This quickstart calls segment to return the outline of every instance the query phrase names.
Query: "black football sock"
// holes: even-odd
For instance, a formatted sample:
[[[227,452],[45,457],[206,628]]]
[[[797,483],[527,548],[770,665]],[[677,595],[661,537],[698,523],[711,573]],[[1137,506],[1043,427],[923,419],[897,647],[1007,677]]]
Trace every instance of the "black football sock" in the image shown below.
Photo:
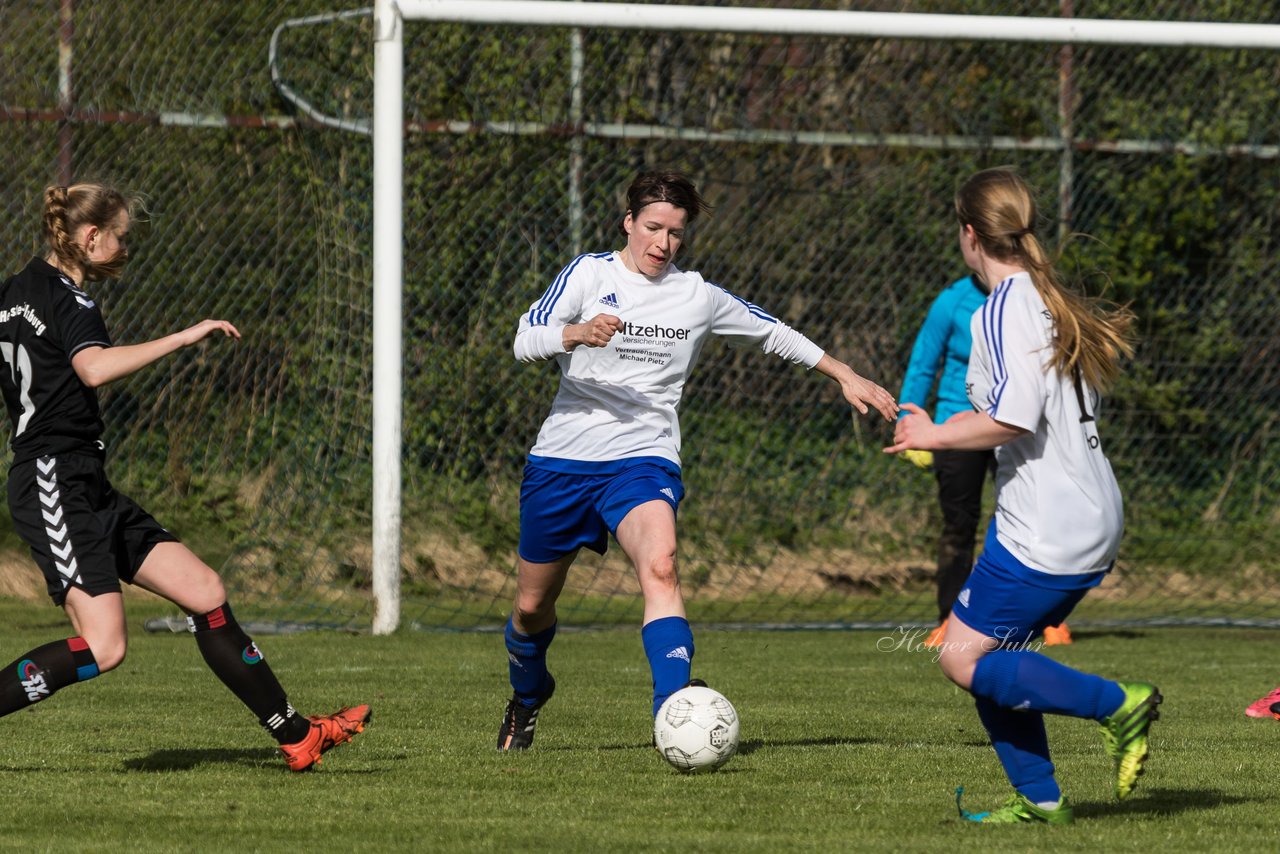
[[[19,657],[0,673],[0,716],[6,715],[45,699],[61,688],[97,676],[99,671],[96,661],[86,642],[81,637],[73,637],[40,646]]]
[[[290,744],[301,740],[308,734],[310,722],[295,711],[288,701],[286,694],[255,644],[238,625],[227,603],[205,614],[188,616],[188,624],[195,637],[199,650],[211,670],[258,718],[263,727],[279,744]]]

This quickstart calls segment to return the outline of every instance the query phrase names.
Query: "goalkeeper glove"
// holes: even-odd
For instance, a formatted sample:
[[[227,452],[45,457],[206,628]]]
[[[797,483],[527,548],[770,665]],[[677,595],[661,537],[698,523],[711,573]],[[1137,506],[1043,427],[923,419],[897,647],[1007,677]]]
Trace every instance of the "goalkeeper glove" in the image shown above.
[[[910,449],[901,452],[900,457],[923,470],[928,470],[932,468],[933,464],[933,455],[931,451],[925,450]]]

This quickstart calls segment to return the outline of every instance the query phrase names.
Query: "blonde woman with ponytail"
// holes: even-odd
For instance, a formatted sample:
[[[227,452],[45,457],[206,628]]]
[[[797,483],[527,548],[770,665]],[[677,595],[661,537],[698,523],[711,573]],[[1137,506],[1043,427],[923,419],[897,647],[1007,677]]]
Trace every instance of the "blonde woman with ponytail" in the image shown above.
[[[371,714],[367,706],[343,709],[331,716],[307,718],[296,713],[258,648],[237,623],[218,575],[141,507],[112,488],[104,472],[105,448],[96,388],[141,369],[182,348],[212,336],[240,338],[239,330],[226,320],[206,319],[182,331],[139,344],[115,346],[88,285],[121,274],[127,261],[132,204],[121,192],[103,185],[86,183],[46,189],[42,222],[49,250],[0,286],[0,388],[13,426],[8,498],[14,525],[44,574],[50,596],[67,614],[75,635],[47,642],[22,654],[0,672],[0,716],[24,709],[64,688],[114,669],[123,661],[128,641],[120,582],[133,584],[170,600],[185,611],[199,651],[211,670],[254,714],[279,745],[289,769],[302,772],[318,763],[323,752],[360,732]]]
[[[966,382],[972,408],[936,425],[914,403],[902,405],[910,413],[898,421],[893,444],[886,451],[995,448],[997,464],[996,506],[982,552],[954,607],[938,658],[943,674],[974,696],[978,714],[1016,792],[1000,807],[987,813],[960,812],[965,819],[987,823],[1072,823],[1074,813],[1056,781],[1044,724],[1044,713],[1091,719],[1100,723],[1104,745],[1114,762],[1116,797],[1129,797],[1148,757],[1148,732],[1162,698],[1155,686],[1145,682],[1116,682],[1063,666],[1029,648],[1029,641],[1049,626],[1060,624],[1089,589],[1099,584],[1114,564],[1124,523],[1120,490],[1101,446],[1097,419],[1100,395],[1118,375],[1120,359],[1132,353],[1132,314],[1069,291],[1035,233],[1037,210],[1030,188],[1013,169],[1000,168],[981,171],[963,183],[956,196],[960,250],[967,265],[993,288],[971,322],[973,344]]]

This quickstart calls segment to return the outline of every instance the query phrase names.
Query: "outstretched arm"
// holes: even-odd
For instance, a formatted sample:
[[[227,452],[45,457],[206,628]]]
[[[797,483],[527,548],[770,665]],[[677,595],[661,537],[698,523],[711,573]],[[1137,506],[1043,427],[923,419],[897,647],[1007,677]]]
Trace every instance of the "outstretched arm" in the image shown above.
[[[814,368],[839,383],[846,400],[863,414],[867,414],[870,406],[878,410],[887,421],[892,421],[897,415],[898,407],[892,395],[880,386],[858,375],[846,364],[827,354],[823,355]]]
[[[716,306],[711,332],[739,341],[752,341],[760,344],[764,352],[776,354],[790,361],[819,371],[839,383],[846,400],[862,414],[867,414],[870,406],[878,410],[886,420],[892,421],[899,410],[893,396],[878,385],[857,375],[848,365],[823,352],[819,346],[797,331],[721,287],[708,284]]]
[[[1026,434],[1027,430],[997,421],[986,413],[972,412],[957,413],[942,424],[934,424],[924,410],[914,404],[907,403],[902,406],[909,413],[898,420],[895,430],[894,444],[884,449],[885,453],[896,454],[910,449],[931,450],[984,450],[994,448]]]
[[[106,348],[102,347],[87,347],[74,355],[72,359],[72,366],[80,380],[86,385],[95,388],[135,372],[182,348],[195,343],[210,335],[220,332],[228,337],[241,338],[240,333],[229,321],[206,319],[195,325],[179,332],[141,344]]]

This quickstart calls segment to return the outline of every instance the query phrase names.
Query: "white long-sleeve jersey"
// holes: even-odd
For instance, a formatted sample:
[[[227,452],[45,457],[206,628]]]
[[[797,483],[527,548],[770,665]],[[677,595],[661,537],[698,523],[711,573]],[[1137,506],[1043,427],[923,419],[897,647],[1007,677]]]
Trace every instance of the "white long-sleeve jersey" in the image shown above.
[[[661,457],[679,465],[681,439],[677,410],[686,381],[709,334],[759,344],[763,350],[812,369],[824,355],[816,344],[754,305],[705,280],[698,273],[681,271],[671,264],[656,280],[628,270],[616,251],[578,256],[560,273],[545,293],[521,316],[514,344],[515,357],[523,362],[555,358],[562,372],[558,392],[530,455],[564,461],[566,470],[573,470],[572,462],[597,463],[639,457]],[[605,347],[578,346],[567,353],[562,339],[564,326],[585,322],[602,313],[616,316],[625,324]]]
[[[973,344],[967,378],[971,404],[994,419],[1030,431],[997,448],[995,525],[999,542],[1030,568],[1057,575],[1083,574],[1108,569],[1116,557],[1123,528],[1123,504],[1117,481],[1101,448],[1096,419],[1099,397],[1089,385],[1061,374],[1050,365],[1055,323],[1028,273],[1017,273],[999,284],[971,320]]]

